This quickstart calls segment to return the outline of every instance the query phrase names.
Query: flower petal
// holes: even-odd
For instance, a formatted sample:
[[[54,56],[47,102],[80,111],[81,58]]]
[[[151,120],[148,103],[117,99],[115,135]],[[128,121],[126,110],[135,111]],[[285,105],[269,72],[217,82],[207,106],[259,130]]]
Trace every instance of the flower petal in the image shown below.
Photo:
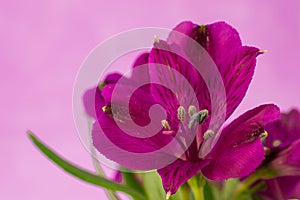
[[[152,137],[146,138],[140,138],[134,137],[128,134],[121,129],[115,124],[114,120],[109,117],[104,115],[98,119],[99,123],[95,122],[93,125],[92,134],[93,144],[96,149],[103,155],[107,158],[127,168],[139,170],[151,170],[159,168],[162,161],[163,162],[169,163],[175,160],[174,159],[173,152],[169,149],[158,151],[159,150],[170,142],[174,138],[160,133]],[[131,130],[130,134],[135,133],[135,130]]]
[[[292,176],[288,176],[286,177],[281,177],[268,180],[265,181],[267,187],[266,191],[259,193],[265,198],[263,199],[276,200],[295,199],[299,199],[300,197],[300,177]]]
[[[96,114],[95,109],[99,109],[103,107],[105,105],[103,97],[98,87],[94,87],[96,88],[93,88],[86,90],[83,96],[83,101],[84,107],[88,115],[94,118],[95,119],[97,118]],[[115,83],[121,78],[121,75],[118,73],[113,73],[109,74],[104,78],[103,85]]]
[[[162,179],[164,189],[165,189],[166,193],[169,192],[172,194],[176,193],[179,187],[193,176],[199,172],[202,168],[206,166],[209,162],[208,160],[202,160],[195,162],[186,161],[179,159],[176,160],[176,161],[167,166],[163,168],[158,170],[158,172]]]
[[[243,99],[245,95],[253,75],[256,62],[256,57],[261,53],[256,47],[247,47],[242,45],[238,32],[232,27],[224,22],[219,22],[207,25],[196,25],[189,22],[183,22],[174,29],[175,30],[187,35],[202,45],[212,58],[218,68],[223,80],[227,96],[227,106],[226,119],[230,116]],[[201,63],[201,51],[196,51],[194,46],[192,43],[182,39],[177,43],[175,39],[181,36],[175,37],[176,32],[170,34],[168,41],[173,42],[182,47],[189,58],[195,63]],[[205,102],[204,104],[206,108],[210,108],[210,100],[209,96],[219,95],[217,94],[209,94],[208,90],[205,88],[200,89],[201,95],[207,97],[203,99]],[[211,80],[210,83],[216,82],[215,80]]]
[[[97,114],[96,116],[95,108],[102,108],[104,105],[104,100],[98,88],[91,88],[93,89],[89,89],[84,93],[83,98],[83,103],[86,111],[88,115],[94,118],[95,119],[97,119]]]
[[[300,176],[300,151],[299,153],[300,145],[300,139],[298,139],[284,149],[279,152],[274,159],[268,164],[270,165],[272,169],[274,169],[279,176]]]
[[[267,139],[266,138],[266,142],[265,146],[269,148],[275,148],[273,147],[283,148],[290,144],[294,141],[298,139],[300,139],[300,114],[298,110],[294,109],[287,113],[282,113],[281,115],[281,119],[273,122],[267,125],[266,126],[266,130],[270,133],[271,133]]]
[[[150,79],[148,65],[147,66],[148,62],[149,53],[144,53],[139,56],[138,56],[133,65],[133,70],[132,75],[130,79],[138,83],[150,83]],[[139,68],[138,70],[135,68]],[[140,80],[141,79],[143,80]]]
[[[280,117],[280,112],[278,107],[272,104],[267,104],[255,108],[245,113],[224,128],[217,142],[210,153],[205,157],[208,159],[212,159],[212,162],[202,170],[203,173],[207,178],[215,180],[232,178],[245,176],[251,173],[264,159],[264,150],[260,140],[260,136],[264,131],[264,126],[271,121],[276,120]]]

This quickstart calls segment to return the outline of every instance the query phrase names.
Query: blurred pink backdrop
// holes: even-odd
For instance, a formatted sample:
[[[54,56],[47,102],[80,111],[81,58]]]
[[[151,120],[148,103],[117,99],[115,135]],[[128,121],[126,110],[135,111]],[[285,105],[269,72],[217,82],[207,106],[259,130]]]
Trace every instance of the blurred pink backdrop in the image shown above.
[[[259,57],[255,75],[246,97],[234,115],[236,116],[245,110],[265,102],[275,102],[284,110],[294,107],[300,107],[299,79],[300,71],[299,49],[300,41],[300,0],[280,1],[276,0],[272,1],[249,0],[245,1],[228,1],[221,3],[217,1],[133,1],[118,1],[102,1],[64,0],[40,1],[34,0],[20,1],[12,0],[10,1],[1,1],[0,12],[0,57],[1,71],[0,75],[1,99],[1,131],[0,150],[1,154],[0,187],[0,199],[7,200],[27,199],[32,200],[69,199],[76,200],[87,199],[91,200],[106,199],[102,190],[82,182],[64,173],[50,162],[35,149],[26,136],[25,131],[29,129],[35,132],[39,137],[65,157],[81,166],[93,170],[90,156],[81,144],[76,132],[72,116],[72,87],[78,69],[87,55],[98,43],[119,32],[134,28],[149,26],[171,28],[181,21],[186,19],[203,24],[223,20],[234,26],[239,31],[244,44],[254,45],[269,52]]]

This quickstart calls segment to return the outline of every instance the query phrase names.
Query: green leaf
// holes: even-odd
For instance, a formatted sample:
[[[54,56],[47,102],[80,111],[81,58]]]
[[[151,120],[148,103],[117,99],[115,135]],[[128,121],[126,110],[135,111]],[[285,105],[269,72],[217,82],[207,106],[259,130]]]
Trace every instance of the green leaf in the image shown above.
[[[51,160],[65,171],[74,176],[86,182],[99,186],[115,191],[118,191],[123,192],[129,195],[138,200],[144,200],[145,196],[139,192],[134,189],[117,183],[106,179],[80,168],[69,162],[64,159],[55,153],[49,148],[44,144],[29,131],[27,133],[29,137],[31,140],[40,151]]]
[[[155,171],[151,172],[147,172],[142,174],[144,190],[145,190],[147,197],[147,199],[152,200],[156,200],[164,199],[166,198],[166,194],[163,188],[161,179],[157,172]]]

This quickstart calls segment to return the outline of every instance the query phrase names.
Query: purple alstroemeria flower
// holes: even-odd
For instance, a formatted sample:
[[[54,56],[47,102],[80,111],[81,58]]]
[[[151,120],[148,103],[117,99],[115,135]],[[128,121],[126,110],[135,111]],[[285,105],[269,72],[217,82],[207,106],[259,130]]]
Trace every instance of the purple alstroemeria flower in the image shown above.
[[[122,86],[123,90],[117,95],[117,106],[113,112],[110,105],[113,92],[116,85],[112,83],[105,86],[95,101],[101,101],[101,103],[94,102],[95,110],[90,113],[98,119],[93,128],[93,142],[95,147],[109,159],[116,160],[121,164],[127,160],[117,153],[102,140],[100,132],[104,131],[109,140],[114,144],[124,150],[135,153],[145,153],[157,150],[170,143],[178,132],[183,132],[186,137],[195,135],[190,146],[185,146],[186,138],[180,138],[178,142],[188,150],[181,155],[170,153],[174,161],[158,170],[163,182],[164,189],[169,194],[174,194],[183,183],[201,171],[204,176],[213,180],[222,180],[230,178],[248,176],[264,160],[264,149],[260,139],[265,135],[264,125],[279,118],[280,113],[278,107],[272,104],[261,105],[245,113],[224,128],[212,130],[209,129],[210,117],[212,107],[210,95],[203,79],[190,63],[181,57],[171,52],[172,49],[178,49],[193,60],[201,60],[201,52],[195,51],[190,51],[188,43],[183,39],[178,37],[172,32],[167,41],[157,40],[149,54],[143,54],[136,62],[134,66],[148,64],[149,73],[145,72],[142,76],[134,73],[131,78],[124,82]],[[215,63],[221,75],[224,84],[226,95],[226,119],[232,114],[245,95],[253,75],[257,56],[262,53],[258,48],[243,46],[236,30],[224,22],[220,22],[203,26],[199,26],[190,22],[182,22],[174,30],[184,34],[198,42],[209,54]],[[115,119],[125,124],[131,120],[142,126],[146,126],[150,120],[148,112],[150,107],[155,104],[160,104],[166,111],[166,118],[156,125],[162,129],[155,135],[145,138],[131,137],[117,126]],[[141,79],[150,79],[154,77],[177,86],[176,95],[167,88],[156,84],[148,84],[136,90],[132,96],[129,104],[130,116],[123,111],[123,107],[127,105],[123,100],[127,90],[132,87],[131,82],[135,82]],[[166,66],[170,69],[175,70],[188,80],[197,97],[196,101],[190,99],[190,91],[180,88],[180,82],[173,73],[160,73],[155,66],[159,64]],[[206,142],[218,132],[220,133],[217,141],[209,151],[204,153]],[[129,127],[127,131],[138,132],[134,134],[147,134],[146,132],[140,133]],[[103,109],[96,105],[104,105]],[[96,95],[100,93],[97,89]]]
[[[279,200],[283,200],[295,198],[299,199],[300,197],[300,128],[300,114],[298,110],[294,109],[287,113],[281,113],[281,119],[271,123],[266,126],[266,129],[269,134],[268,138],[266,138],[266,142],[265,146],[269,149],[266,150],[269,152],[266,158],[261,167],[266,167],[274,173],[275,178],[270,179],[265,181],[267,186],[266,191],[262,193],[265,199]]]

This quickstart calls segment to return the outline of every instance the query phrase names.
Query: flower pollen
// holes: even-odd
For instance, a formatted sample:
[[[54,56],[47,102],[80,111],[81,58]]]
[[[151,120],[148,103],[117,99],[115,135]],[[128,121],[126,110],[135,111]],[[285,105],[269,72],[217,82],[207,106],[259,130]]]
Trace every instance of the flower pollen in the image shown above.
[[[177,110],[177,115],[178,119],[182,122],[185,120],[185,108],[184,110],[183,106],[179,106]]]
[[[169,124],[167,120],[162,120],[162,124],[164,128],[168,131],[171,131],[171,129]]]
[[[272,144],[273,147],[277,147],[281,145],[281,141],[279,140],[274,140]]]
[[[190,118],[188,125],[189,128],[191,128],[196,124],[200,124],[198,125],[202,124],[207,117],[208,115],[208,110],[204,109],[205,110],[202,110],[196,113],[191,117]]]

